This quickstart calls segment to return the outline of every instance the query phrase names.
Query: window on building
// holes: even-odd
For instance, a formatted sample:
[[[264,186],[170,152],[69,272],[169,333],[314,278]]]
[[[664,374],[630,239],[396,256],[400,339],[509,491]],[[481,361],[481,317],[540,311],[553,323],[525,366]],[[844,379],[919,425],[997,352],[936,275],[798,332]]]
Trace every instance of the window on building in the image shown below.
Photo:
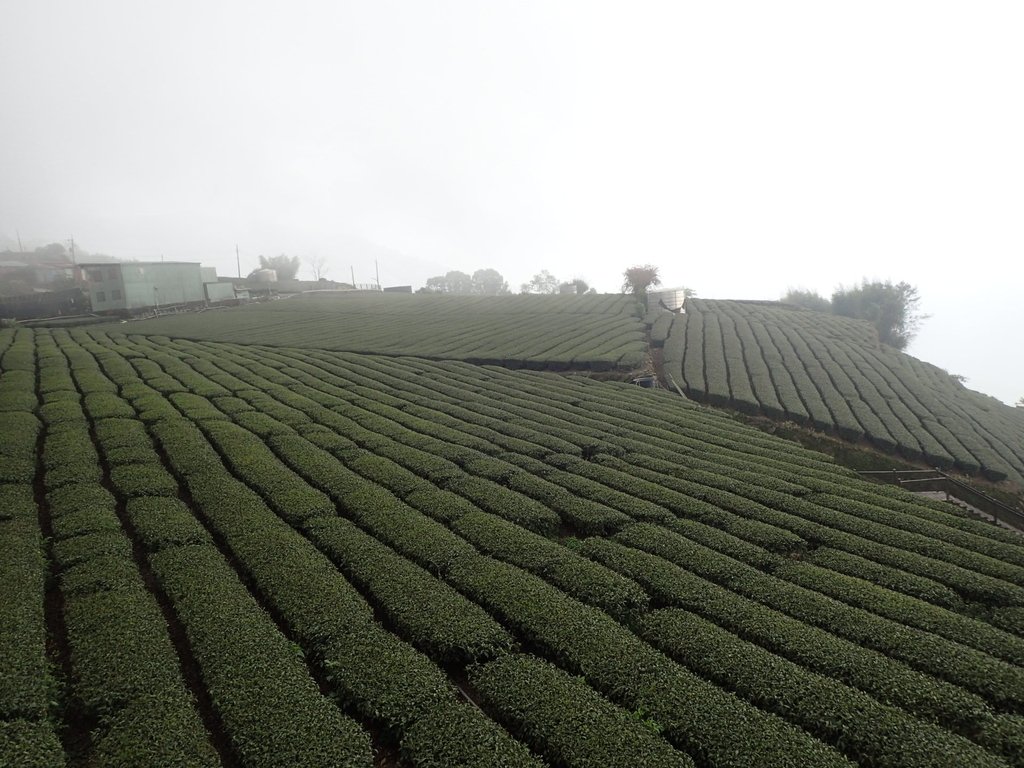
[[[100,269],[89,269],[87,273],[89,281],[94,282],[103,282],[103,271]]]
[[[114,268],[109,268],[107,271],[107,276],[109,280],[117,280],[117,270]]]
[[[105,291],[100,291],[96,293],[96,300],[99,304],[106,301]]]
[[[122,299],[122,293],[120,289],[113,289],[111,295],[111,301],[118,301]]]

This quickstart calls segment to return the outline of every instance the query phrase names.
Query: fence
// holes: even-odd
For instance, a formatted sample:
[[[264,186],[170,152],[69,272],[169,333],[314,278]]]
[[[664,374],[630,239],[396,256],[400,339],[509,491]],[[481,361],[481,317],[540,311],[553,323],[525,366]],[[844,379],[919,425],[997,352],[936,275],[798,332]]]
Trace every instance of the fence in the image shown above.
[[[937,469],[932,470],[903,470],[859,471],[859,475],[867,479],[896,484],[910,491],[941,491],[993,517],[1000,522],[1024,533],[1024,512],[1014,508]]]

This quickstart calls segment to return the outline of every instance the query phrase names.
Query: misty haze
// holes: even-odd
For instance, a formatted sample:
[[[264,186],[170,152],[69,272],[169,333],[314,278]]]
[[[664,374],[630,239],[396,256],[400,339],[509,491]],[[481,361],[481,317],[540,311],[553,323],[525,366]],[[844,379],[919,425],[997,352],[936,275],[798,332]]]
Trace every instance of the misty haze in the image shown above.
[[[362,768],[680,768],[1024,765],[1024,305],[1024,143],[1024,10],[1018,4],[585,2],[177,2],[0,2],[0,584],[0,766],[358,766]]]

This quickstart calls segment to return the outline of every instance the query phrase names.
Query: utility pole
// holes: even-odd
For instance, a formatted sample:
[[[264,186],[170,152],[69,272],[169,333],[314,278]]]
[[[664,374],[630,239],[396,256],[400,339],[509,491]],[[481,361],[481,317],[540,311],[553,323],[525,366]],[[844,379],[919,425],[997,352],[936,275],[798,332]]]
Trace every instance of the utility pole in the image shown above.
[[[20,236],[20,231],[16,230],[17,240],[18,241],[19,253],[24,253],[24,251],[22,243]]]
[[[237,276],[240,280],[241,277],[240,268],[240,262],[239,251],[237,242],[235,247],[236,253],[236,262]]]
[[[380,292],[381,288],[379,276],[379,267],[378,262],[375,258],[375,266],[376,278],[377,288]]]
[[[351,276],[352,288],[355,289],[356,285],[355,286],[354,271],[354,267],[350,266],[351,274]]]
[[[70,240],[70,252],[72,260],[73,265],[76,265],[75,247],[73,235]]]

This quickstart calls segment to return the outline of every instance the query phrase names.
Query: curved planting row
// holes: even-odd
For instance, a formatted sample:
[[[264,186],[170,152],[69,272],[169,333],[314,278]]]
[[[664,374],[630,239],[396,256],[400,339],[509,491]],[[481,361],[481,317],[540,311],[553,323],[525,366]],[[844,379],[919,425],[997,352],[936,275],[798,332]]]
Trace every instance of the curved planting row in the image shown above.
[[[751,736],[739,745],[713,738],[705,731],[694,731],[688,721],[694,716],[692,712],[682,720],[683,713],[670,715],[669,723],[679,723],[673,726],[674,740],[680,740],[691,749],[708,750],[719,755],[718,764],[748,764],[755,754],[766,748],[784,754],[793,752],[795,764],[810,760],[811,765],[824,758],[826,764],[836,764],[833,759],[826,759],[827,752],[781,723],[755,716],[753,711],[743,714],[744,708],[734,710],[739,722],[751,721]],[[389,531],[393,536],[398,530],[387,520],[386,511],[394,505],[388,503],[387,496],[372,492],[372,487],[356,475],[341,473],[341,467],[335,467],[334,472],[320,479],[321,483],[331,482],[336,499],[359,524],[368,528],[377,536],[384,536],[390,545],[400,543],[387,536]],[[677,684],[683,691],[695,685],[704,692],[700,697],[712,703],[720,699],[718,706],[734,709],[738,703],[703,683],[687,682],[684,675]],[[471,546],[463,542],[464,551],[458,562],[476,563],[476,570],[488,563],[487,572],[499,567],[499,563],[476,555]],[[415,552],[423,552],[424,536],[409,538],[414,531],[403,532],[407,546],[412,546]],[[450,564],[445,578],[465,592],[467,586],[452,578],[458,565]],[[223,422],[219,420],[202,421],[204,427],[215,427],[223,431]],[[489,589],[475,595],[477,600],[494,599]],[[709,723],[718,717],[714,711],[703,714],[701,719]],[[506,581],[522,571],[507,572],[498,570],[506,574],[502,581]],[[263,472],[269,477],[272,471],[269,463],[265,463]],[[672,676],[677,678],[684,673],[678,669]],[[454,541],[466,541],[449,533]],[[407,520],[401,527],[406,529],[412,520]],[[517,580],[525,578],[524,574],[513,578]],[[819,751],[822,758],[812,757]],[[673,694],[666,702],[678,696]],[[393,512],[400,513],[400,507]]]
[[[994,547],[1004,546],[1004,550],[1000,556],[1012,557],[1017,551],[1010,543],[1014,540],[1007,534],[1003,534],[996,529],[977,522],[954,516],[946,512],[940,513],[932,512],[930,507],[904,502],[892,502],[902,503],[904,508],[916,511],[920,516],[937,515],[935,520],[944,520],[947,525],[932,529],[941,538],[955,538],[959,535],[967,547],[984,545],[987,539],[994,537],[1007,542],[1006,545],[999,544]],[[784,514],[764,508],[764,503],[756,506],[750,501],[737,506],[739,500],[732,503],[738,513],[742,513],[749,518],[750,514],[758,508],[762,509],[764,513],[777,520],[783,520],[788,527],[798,526],[800,530],[811,531],[813,536],[818,534],[847,541],[849,546],[862,549],[868,542],[857,543],[863,539],[845,536],[841,533],[815,523],[811,520],[805,520],[788,513]],[[691,482],[692,490],[704,496],[717,493],[717,504],[729,507],[728,498],[737,498],[735,493],[730,495],[727,491],[736,486],[736,473],[730,471],[730,477],[725,477],[712,473],[699,476],[700,482],[696,484]],[[748,483],[739,489],[755,501],[766,501],[770,504],[785,510],[791,507],[806,514],[813,511],[817,514],[818,505],[809,503],[801,504],[784,496],[781,500],[770,495],[780,487],[786,488],[775,483],[769,488],[759,492]],[[964,590],[970,593],[971,589],[985,589],[983,576],[971,576],[965,573],[958,577],[956,574],[962,572],[947,569],[943,572],[948,572],[955,583],[962,584]],[[557,433],[552,427],[550,420],[546,419],[542,438],[542,442],[547,445],[549,451],[565,451],[568,443],[564,441],[551,443]],[[831,488],[837,493],[847,493],[848,484],[833,481],[842,479],[832,473],[830,482],[817,479],[811,484],[815,490],[821,491]],[[1013,600],[1005,585],[991,585],[991,595],[996,596],[1003,594]],[[873,534],[872,523],[857,523],[853,528],[854,533],[863,529],[864,533]],[[949,526],[965,527],[973,533],[965,539],[958,532],[948,530]],[[981,567],[988,567],[983,564],[988,562],[996,575],[1002,573],[998,563],[986,560],[978,561]],[[750,523],[734,517],[731,525],[740,526],[737,530],[744,529],[750,529]],[[775,546],[787,547],[793,545],[794,541],[800,541],[799,537],[793,540],[792,534],[788,534],[790,538],[789,542],[783,537]],[[887,498],[880,488],[876,493],[874,488],[858,484],[863,487],[871,489],[860,493],[869,493],[869,498],[878,498],[872,494],[880,493],[882,498]],[[962,565],[962,557],[974,557],[969,555],[954,555],[950,549],[950,557],[955,558],[951,562],[958,566]],[[496,439],[494,432],[479,432],[480,427],[476,427],[479,434],[493,443]],[[503,407],[506,411],[514,407],[510,402],[510,398],[516,397],[514,392],[509,392],[509,398],[505,398]],[[879,529],[878,538],[882,540],[893,535],[898,535],[890,530],[883,531]],[[512,427],[491,419],[490,424],[495,424],[503,429],[517,429],[521,431],[522,427]],[[810,493],[810,488],[805,488],[801,486],[794,486],[798,496]],[[460,408],[468,403],[464,392],[456,392],[461,402]],[[412,418],[408,415],[413,411],[409,408],[405,408],[405,412],[396,418]],[[890,524],[901,524],[901,518],[889,516]],[[617,440],[628,448],[636,448],[636,443]],[[503,442],[507,447],[516,447],[514,442],[510,442],[511,438],[505,438]],[[693,464],[686,456],[679,456],[678,460],[688,463]],[[433,384],[435,390],[443,390],[446,385],[440,384]],[[720,513],[716,516],[727,525],[729,519],[724,517]],[[757,479],[757,473],[750,472],[745,476]],[[673,477],[669,482],[677,484],[683,481]],[[434,410],[434,418],[432,423],[436,425],[438,413]],[[716,493],[714,488],[715,484],[724,490]],[[718,460],[727,460],[734,464],[739,464],[733,458]],[[433,405],[438,408],[438,398],[434,397]],[[585,439],[584,448],[590,447]],[[466,419],[466,411],[460,416]],[[762,541],[768,545],[771,539]],[[885,548],[879,548],[879,552],[885,552]],[[524,449],[520,444],[519,449],[532,450],[528,448]],[[346,392],[351,393],[353,389],[347,389]],[[450,412],[458,414],[459,410]],[[643,459],[649,463],[651,459]],[[704,462],[704,466],[708,466],[708,462]],[[451,372],[445,375],[452,376]],[[917,522],[909,525],[918,525]],[[805,479],[804,484],[809,484]],[[577,428],[580,420],[577,420]],[[748,462],[747,466],[753,466]],[[635,416],[630,417],[635,420]]]
[[[664,393],[544,374],[452,363],[74,331],[30,334],[32,376],[48,394],[39,407],[44,448],[52,423],[68,434],[44,459],[27,437],[9,450],[49,473],[53,486],[54,534],[67,538],[94,519],[68,504],[113,511],[98,528],[104,545],[90,584],[117,585],[133,572],[162,617],[170,667],[190,704],[209,762],[317,764],[368,765],[372,734],[381,760],[413,765],[878,765],[1008,765],[1024,759],[1024,638],[1006,628],[1024,604],[1024,546],[1008,534],[894,490],[866,485],[822,456],[770,437]],[[726,363],[726,378],[750,350],[741,343]],[[79,583],[58,582],[70,600]]]
[[[171,468],[184,487],[194,510],[238,567],[251,592],[268,607],[287,636],[280,641],[290,663],[296,665],[295,647],[300,647],[322,683],[328,685],[342,705],[384,732],[398,734],[401,751],[412,765],[433,765],[437,755],[449,753],[452,730],[461,729],[474,736],[455,751],[464,762],[485,764],[490,755],[505,765],[537,765],[537,761],[489,720],[459,701],[441,669],[375,623],[373,610],[328,559],[296,527],[333,522],[333,506],[316,503],[319,492],[302,483],[279,464],[267,463],[252,440],[232,444],[233,426],[213,405],[198,395],[175,390],[166,396],[142,383],[129,361],[96,345],[88,345],[102,367],[136,406]],[[274,670],[263,682],[264,691],[237,710],[252,726],[264,728],[285,716],[296,722],[273,725],[271,735],[247,741],[279,764],[283,755],[300,754],[298,764],[364,764],[368,757],[366,736],[346,723],[334,706],[319,712],[287,702],[291,685],[302,676],[265,661],[254,668]],[[409,584],[396,574],[396,589],[380,591],[410,611],[409,631],[428,635],[432,629],[453,630],[418,620],[441,599],[425,605],[412,602],[400,586]],[[248,664],[272,642],[255,632],[256,636],[237,659]],[[171,558],[171,578],[198,570],[203,558],[191,564]],[[206,590],[192,609],[221,605],[227,597]],[[241,629],[210,626],[224,640]],[[260,493],[276,482],[268,507]],[[158,416],[155,402],[163,403]]]
[[[0,582],[4,587],[0,594],[0,679],[0,763],[10,765],[63,766],[65,757],[51,705],[57,684],[51,674],[47,648],[47,619],[44,610],[46,584],[49,576],[41,517],[34,490],[37,473],[37,447],[42,428],[39,418],[34,342],[31,333],[0,330],[0,440]]]
[[[1024,422],[1008,405],[968,389],[944,371],[880,344],[868,323],[766,302],[689,300],[686,315],[676,316],[664,344],[665,369],[690,397],[778,419],[788,419],[853,440],[865,438],[878,447],[943,468],[983,474],[994,480],[1007,478],[1024,483]]]
[[[261,373],[278,380],[281,390],[274,390],[275,394],[292,405],[286,406],[292,410],[289,415],[293,420],[293,425],[300,429],[303,423],[307,423],[311,415],[315,417],[319,408],[324,413],[336,414],[337,408],[333,411],[325,408],[323,403],[332,403],[337,404],[341,400],[326,398],[323,374],[318,379],[321,389],[316,391],[311,388],[306,392],[312,397],[305,399],[296,392],[303,391],[306,385],[297,382],[292,376],[301,373],[297,367],[305,364],[293,359],[284,354],[280,362],[289,364],[279,364],[275,367],[265,366],[266,370]],[[473,444],[472,438],[462,441],[467,444],[452,457],[462,462],[466,469],[484,473],[493,479],[499,479],[506,484],[511,481],[508,464],[496,459],[473,458],[473,454],[466,454],[465,450],[472,450],[468,446]],[[374,428],[365,430],[364,445],[372,446],[375,451],[387,450],[381,444],[380,436],[382,432],[394,432],[393,426],[389,429],[378,419],[376,420],[369,414],[361,418],[369,426]],[[969,642],[973,639],[970,626],[956,627],[961,621],[956,615],[944,614],[949,617],[937,620],[945,631],[961,639]],[[981,543],[993,536],[998,539],[1001,535],[991,529],[976,523],[951,516],[946,513],[948,520],[953,523],[952,527],[961,526],[974,529],[974,535],[979,536],[977,543]],[[352,385],[359,380],[368,381],[368,379],[359,377],[349,365],[339,366],[339,372],[349,377],[351,381],[349,386],[335,388],[336,393],[346,395],[350,403],[354,393],[358,396],[363,397],[367,396],[357,392],[358,387]],[[1006,681],[999,678],[998,665],[991,672],[982,674],[996,674],[991,683],[986,682],[984,677],[978,679],[977,685],[984,689],[987,685],[989,694],[995,697],[997,703],[1001,695],[997,692]],[[1005,640],[997,633],[990,632],[993,652],[1007,654],[1012,658],[1018,652],[1012,644],[1006,644],[1009,638]],[[399,493],[413,493],[415,477],[409,480],[401,481],[394,479],[394,471],[385,472],[381,482],[388,482],[387,478],[391,477],[393,490]],[[432,467],[421,467],[425,473],[434,472],[435,479],[441,480],[443,476],[449,480],[451,479],[454,465],[447,466],[437,466],[436,461]],[[523,443],[523,439],[526,435],[521,424],[513,430],[521,435],[517,438],[507,437],[502,441],[506,448],[512,447],[515,443],[510,441],[518,440],[522,444],[518,446],[521,450],[532,451],[528,444]],[[486,437],[488,441],[481,442],[477,445],[478,453],[489,450],[488,445],[493,446],[496,433],[479,432],[480,437]],[[989,743],[994,743],[996,737],[991,735],[997,727],[1005,727],[1005,721],[997,719],[990,720],[989,733],[985,737]],[[550,430],[550,424],[546,422],[542,442],[551,443],[557,433]],[[407,423],[413,424],[422,429],[429,425],[432,430],[437,428],[433,426],[436,419],[430,421],[420,418],[415,421]],[[393,411],[393,417],[400,419],[407,418],[407,414],[412,411],[407,402],[401,411]],[[358,443],[358,433],[351,424],[339,425],[339,429],[344,429],[347,435],[355,435]],[[947,719],[955,720],[950,713],[955,712],[962,702],[946,709]],[[960,726],[966,731],[974,729],[978,724],[971,722],[967,722]],[[463,368],[458,370],[467,377],[467,381],[471,380],[476,373],[464,373],[472,370]],[[472,424],[481,422],[469,420],[467,414],[463,413],[462,417],[470,427],[470,431],[477,431],[472,429]],[[339,455],[344,456],[353,449],[352,444],[346,444]],[[564,450],[564,444],[554,443],[548,448],[549,454],[552,448]],[[449,380],[453,371],[452,367],[445,367],[445,377]],[[380,405],[374,407],[368,403],[362,403],[367,407],[371,407],[371,411],[389,407]],[[241,366],[235,370],[242,375],[246,375],[247,366]],[[378,393],[377,400],[387,400],[392,399],[393,395],[385,396]],[[786,481],[780,480],[774,483],[775,487],[786,487]],[[221,356],[221,364],[230,368],[230,364],[224,362],[223,357],[224,349],[219,349]],[[431,387],[435,394],[435,405],[437,405],[436,391],[440,386],[432,383]],[[921,514],[937,514],[926,508],[921,510]],[[361,466],[360,461],[366,460],[356,458],[352,466]],[[384,365],[393,366],[400,366],[400,364],[385,361]],[[381,376],[373,374],[382,372],[376,371],[371,374],[376,380],[380,380]],[[346,410],[347,415],[354,416],[357,412],[350,410]],[[235,387],[242,387],[246,386],[244,382],[239,381]],[[798,487],[793,483],[789,483],[790,491]],[[249,364],[263,365],[252,359]],[[927,609],[920,615],[923,617],[929,615]],[[930,618],[921,618],[922,622],[931,622]],[[943,653],[947,653],[954,647],[950,645]],[[969,679],[969,673],[964,672],[968,676],[963,678],[964,683]],[[358,358],[358,364],[365,364],[364,360]],[[450,433],[446,435],[449,439],[456,437]],[[984,630],[984,625],[977,625],[980,629]],[[510,407],[506,401],[505,411]],[[809,489],[803,488],[804,493],[809,492]],[[986,635],[985,630],[977,634]],[[452,430],[450,426],[442,429]],[[954,533],[953,529],[949,531],[950,535]],[[922,706],[920,699],[917,706]],[[420,439],[425,436],[421,432]],[[310,399],[317,398],[320,402]],[[921,663],[927,663],[923,658]],[[346,363],[353,362],[346,359]],[[428,368],[434,364],[427,364]],[[290,386],[284,388],[285,383]],[[819,483],[814,487],[820,487]],[[1014,552],[1011,548],[1008,552]],[[497,426],[492,422],[492,426]],[[860,485],[864,488],[869,487]]]

